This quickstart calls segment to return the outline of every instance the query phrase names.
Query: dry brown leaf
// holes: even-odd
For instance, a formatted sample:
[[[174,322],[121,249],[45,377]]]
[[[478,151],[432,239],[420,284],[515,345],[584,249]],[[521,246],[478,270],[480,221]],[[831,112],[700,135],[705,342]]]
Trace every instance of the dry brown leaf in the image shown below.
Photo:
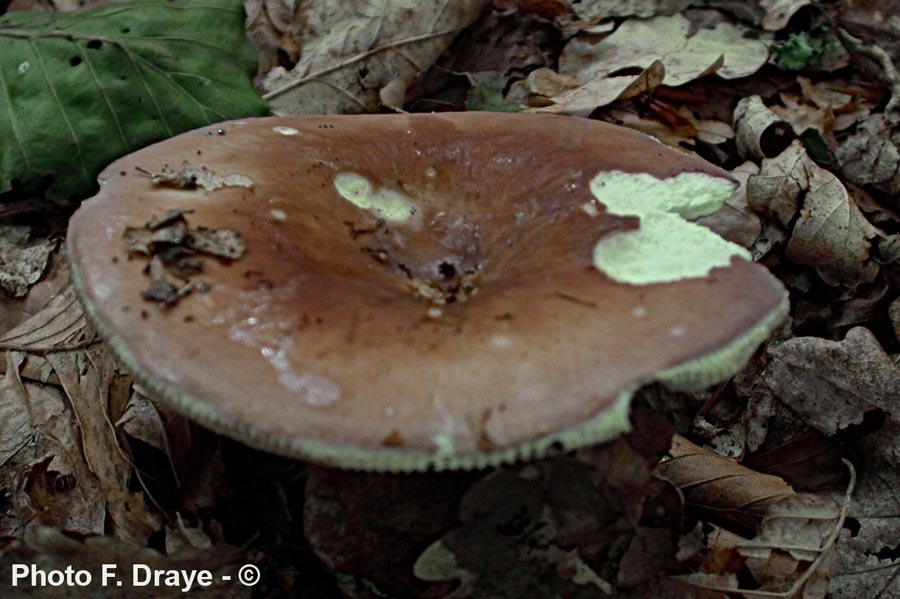
[[[758,533],[752,538],[744,538],[716,529],[709,537],[707,545],[707,559],[696,573],[675,577],[691,585],[713,593],[737,594],[748,599],[824,599],[833,571],[836,544],[846,518],[855,484],[855,472],[851,469],[850,483],[841,505],[826,497],[809,494],[792,494],[765,507]]]
[[[796,141],[775,158],[763,160],[759,174],[749,178],[747,192],[749,205],[757,212],[769,217],[783,227],[788,227],[801,205],[801,193],[809,187],[812,167],[801,142]]]
[[[37,238],[31,238],[30,229],[24,226],[1,225],[0,230],[0,287],[12,297],[22,297],[26,295],[30,286],[34,285],[41,277],[48,264],[51,253],[55,250],[57,244],[56,240]]]
[[[787,248],[787,256],[796,263],[813,267],[824,281],[830,285],[854,286],[872,281],[878,273],[880,267],[872,258],[872,241],[883,233],[866,220],[838,178],[818,165],[809,158],[798,139],[776,158],[764,160],[759,174],[748,180],[748,201],[754,210],[769,215],[787,229],[799,210]]]
[[[856,185],[875,185],[892,194],[900,193],[900,127],[890,124],[884,114],[872,114],[859,122],[855,131],[835,149],[835,153],[843,175]]]
[[[599,41],[589,33],[579,34],[568,43],[560,58],[559,74],[540,68],[529,76],[527,83],[537,98],[532,100],[535,111],[585,115],[596,108],[656,87],[662,83],[677,86],[712,73],[725,78],[744,77],[757,71],[768,60],[768,48],[760,41],[746,38],[744,28],[724,21],[720,13],[709,11],[691,11],[691,20],[680,14],[643,19],[630,19],[621,24],[613,33]],[[638,75],[629,73],[640,68]]]
[[[900,599],[900,558],[886,557],[882,558],[875,554],[857,550],[852,547],[852,537],[850,531],[845,530],[839,542],[834,575],[831,581],[829,592],[830,599]]]
[[[822,135],[832,150],[838,145],[833,136],[835,131],[842,131],[850,127],[862,118],[868,115],[874,105],[867,99],[842,90],[853,88],[850,84],[843,85],[839,82],[829,80],[814,83],[811,79],[802,76],[797,78],[800,90],[784,90],[779,92],[779,98],[783,106],[775,104],[769,108],[790,125],[795,132],[802,133],[808,129],[815,129]]]
[[[80,343],[78,338],[85,332],[87,324],[85,316],[76,297],[74,289],[70,286],[52,300],[45,308],[23,323],[0,336],[0,349],[38,353],[50,351],[62,351],[86,346],[85,343]]]
[[[862,472],[855,500],[848,514],[855,526],[845,531],[838,546],[838,556],[836,569],[832,584],[831,595],[833,599],[895,599],[900,597],[900,559],[896,555],[896,549],[900,543],[900,474],[895,464],[875,459],[868,461],[866,469]]]
[[[141,393],[133,392],[122,413],[115,425],[122,428],[128,435],[145,443],[169,455],[169,450],[164,423],[156,407],[151,400]]]
[[[379,92],[387,86],[406,88],[415,76],[429,68],[452,41],[455,34],[474,21],[489,0],[476,0],[423,4],[415,0],[343,1],[338,3],[313,1],[259,0],[248,7],[251,37],[264,47],[263,55],[273,56],[278,48],[295,57],[289,67],[275,66],[266,72],[261,82],[262,92],[276,114],[323,114],[377,112],[380,106]]]
[[[119,372],[116,363],[107,349],[101,348],[65,353],[52,353],[47,356],[58,376],[79,424],[82,456],[99,489],[100,496],[112,524],[112,532],[115,536],[142,543],[159,528],[158,519],[147,510],[141,495],[127,490],[133,468],[118,439],[110,416],[116,417],[126,403],[130,388],[130,380]]]
[[[880,230],[869,223],[852,200],[837,176],[810,163],[813,172],[805,198],[786,250],[787,257],[796,263],[813,267],[828,285],[842,285],[850,287],[873,281],[879,272],[879,264],[872,259],[872,242],[882,234]]]
[[[655,99],[647,105],[642,103],[638,106],[616,105],[604,113],[603,119],[618,124],[641,131],[658,139],[669,146],[695,146],[698,140],[707,144],[718,145],[726,142],[734,137],[734,131],[729,124],[718,120],[701,118],[694,114],[690,108],[684,106],[676,108],[665,105]]]
[[[563,73],[557,73],[548,68],[537,69],[530,74],[526,82],[530,95],[528,101],[535,111],[556,112],[575,115],[586,116],[597,107],[606,105],[618,100],[625,100],[654,89],[664,81],[665,71],[662,61],[654,60],[635,77],[598,77],[583,84],[581,78]]]
[[[657,475],[671,482],[681,490],[686,504],[714,521],[736,524],[743,530],[754,530],[755,524],[770,505],[794,494],[793,488],[780,478],[750,470],[731,460],[695,445],[680,435],[675,435],[669,457],[657,466]]]
[[[47,306],[51,300],[61,294],[69,284],[69,264],[65,252],[58,251],[51,254],[48,264],[40,280],[30,287],[26,296],[18,299],[11,298],[4,294],[0,293],[0,336],[23,322]]]
[[[838,342],[814,337],[797,337],[769,349],[770,361],[764,377],[773,393],[808,425],[827,435],[832,435],[862,421],[865,412],[877,407],[900,420],[900,387],[896,384],[900,377],[900,372],[868,329],[857,327],[849,330],[843,341]]]

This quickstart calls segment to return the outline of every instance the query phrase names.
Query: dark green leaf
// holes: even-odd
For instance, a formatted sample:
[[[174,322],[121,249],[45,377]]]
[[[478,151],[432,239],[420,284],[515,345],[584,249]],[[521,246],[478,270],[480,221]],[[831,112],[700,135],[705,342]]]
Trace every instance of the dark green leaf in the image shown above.
[[[833,170],[837,168],[836,161],[820,131],[814,128],[807,128],[800,136],[801,141],[806,149],[808,156],[818,164],[824,168]]]
[[[269,109],[255,91],[251,79],[256,69],[256,56],[245,35],[243,6],[240,0],[139,0],[71,13],[10,13],[0,18],[0,194],[18,186],[31,193],[42,189],[47,197],[61,204],[81,199],[95,189],[97,172],[116,158],[154,142],[203,125],[231,118],[266,114]]]

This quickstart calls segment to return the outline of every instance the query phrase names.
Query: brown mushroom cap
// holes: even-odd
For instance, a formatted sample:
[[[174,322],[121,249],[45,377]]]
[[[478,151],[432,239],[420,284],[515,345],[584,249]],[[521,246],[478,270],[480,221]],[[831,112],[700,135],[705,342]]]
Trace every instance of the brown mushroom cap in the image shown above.
[[[664,181],[688,171],[728,179],[726,172],[633,131],[594,121],[558,116],[457,113],[436,115],[281,117],[230,122],[186,133],[122,158],[102,172],[100,194],[84,203],[71,221],[68,241],[78,290],[94,323],[136,377],[175,408],[208,427],[268,451],[348,467],[389,470],[484,466],[540,454],[553,444],[569,447],[605,440],[627,429],[628,397],[638,386],[660,379],[683,386],[705,386],[731,375],[785,314],[786,296],[783,287],[764,269],[738,256],[704,276],[641,285],[615,281],[595,266],[593,252],[600,238],[638,229],[640,218],[612,214],[591,192],[591,182],[599,172],[646,173]],[[129,259],[122,232],[174,209],[188,209],[190,225],[239,231],[246,242],[246,255],[232,262],[208,260],[201,276],[212,287],[164,309],[143,300],[145,259]],[[163,185],[147,176],[187,162],[236,182],[192,190]]]

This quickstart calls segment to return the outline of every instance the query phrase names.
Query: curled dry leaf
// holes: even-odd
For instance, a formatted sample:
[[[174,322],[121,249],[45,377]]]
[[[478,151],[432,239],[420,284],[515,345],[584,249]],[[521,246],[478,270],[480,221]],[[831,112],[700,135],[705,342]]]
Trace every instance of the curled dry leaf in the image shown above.
[[[474,21],[487,4],[487,0],[464,0],[459,2],[423,4],[415,0],[389,0],[373,3],[360,0],[333,2],[264,0],[250,7],[250,31],[252,36],[297,57],[292,69],[276,66],[264,75],[260,85],[273,111],[278,114],[324,114],[378,112],[380,105],[379,91],[390,85],[404,88],[417,75],[430,67],[451,42],[455,34]]]
[[[529,76],[527,82],[533,94],[537,111],[584,114],[618,99],[630,97],[664,83],[671,86],[677,86],[714,72],[727,79],[747,76],[757,71],[768,60],[768,48],[760,41],[746,38],[747,29],[724,21],[720,13],[708,11],[694,11],[690,13],[693,21],[680,14],[643,19],[628,19],[611,34],[598,42],[595,36],[584,34],[577,35],[565,48],[561,56],[558,74],[548,69],[538,69]],[[642,69],[638,75],[622,75],[623,70]]]
[[[781,153],[789,144],[793,137],[793,132],[790,126],[764,104],[760,96],[754,95],[740,99],[734,111],[735,141],[738,152],[744,159],[755,158],[771,158]]]
[[[797,263],[813,267],[824,281],[831,285],[843,285],[851,287],[874,280],[879,270],[879,265],[871,258],[872,242],[881,232],[866,220],[838,178],[826,170],[813,166],[813,173],[802,207],[786,249],[788,258]]]
[[[831,285],[853,286],[872,281],[878,273],[880,266],[871,258],[872,241],[883,233],[867,221],[837,177],[819,166],[809,158],[800,142],[796,141],[776,158],[763,161],[760,173],[748,180],[748,201],[754,210],[769,215],[785,228],[789,228],[798,213],[787,247],[787,256],[796,263],[813,267],[824,281]]]
[[[130,437],[137,439],[164,453],[171,459],[165,426],[162,417],[153,402],[143,394],[135,391],[131,396],[122,413],[115,425],[122,428]]]
[[[900,371],[867,328],[857,327],[849,330],[843,341],[832,341],[815,337],[797,337],[769,349],[770,363],[763,377],[776,397],[807,424],[827,435],[832,435],[854,424],[860,423],[866,411],[878,407],[896,419],[900,419],[900,388],[896,385],[900,377]]]
[[[527,100],[533,111],[553,112],[586,116],[597,107],[604,106],[618,100],[625,100],[652,90],[661,85],[665,77],[665,69],[661,61],[655,59],[635,77],[608,77],[608,73],[598,74],[595,78],[585,81],[584,77],[562,73],[558,74],[548,68],[537,69],[531,73],[525,83],[530,93]]]

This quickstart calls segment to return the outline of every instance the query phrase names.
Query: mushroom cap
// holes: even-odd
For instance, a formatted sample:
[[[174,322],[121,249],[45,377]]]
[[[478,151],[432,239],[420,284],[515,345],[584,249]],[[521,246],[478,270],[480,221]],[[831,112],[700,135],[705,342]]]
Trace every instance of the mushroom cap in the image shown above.
[[[101,173],[101,190],[71,218],[68,241],[76,286],[93,323],[134,376],[154,394],[202,425],[267,451],[342,467],[389,471],[482,467],[607,440],[627,430],[629,397],[640,386],[658,380],[679,388],[705,387],[733,375],[786,314],[786,294],[779,282],[738,248],[701,229],[728,249],[698,274],[669,266],[639,280],[598,265],[599,254],[636,253],[603,244],[636,236],[645,222],[664,214],[687,227],[702,229],[681,219],[712,211],[732,190],[728,173],[639,133],[597,121],[551,115],[454,113],[429,115],[287,116],[228,122],[183,134],[120,159]],[[174,209],[191,209],[189,225],[238,231],[246,242],[246,254],[234,261],[207,260],[201,278],[212,286],[163,309],[144,300],[146,259],[131,258],[122,232]],[[184,189],[147,176],[186,162],[209,170],[222,185]],[[647,254],[692,256],[690,249],[656,239]],[[705,206],[706,182],[725,196]],[[633,200],[662,206],[659,210],[626,206]]]

